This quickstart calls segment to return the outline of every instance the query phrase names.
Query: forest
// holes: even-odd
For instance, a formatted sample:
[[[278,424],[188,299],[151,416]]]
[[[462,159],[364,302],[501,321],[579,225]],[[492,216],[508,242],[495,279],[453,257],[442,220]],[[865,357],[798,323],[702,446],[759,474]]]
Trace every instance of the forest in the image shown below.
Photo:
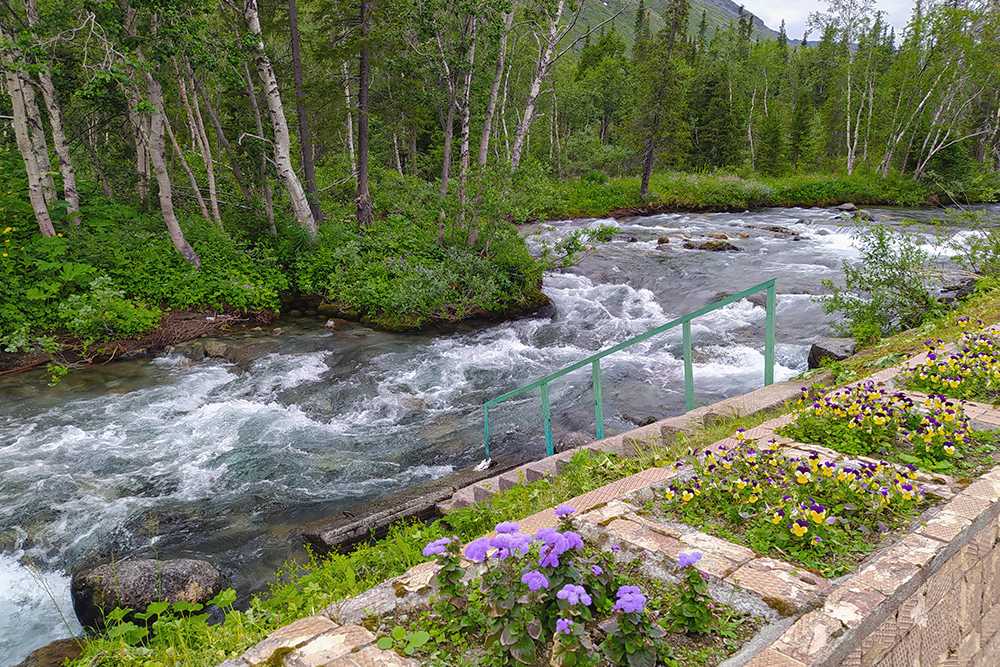
[[[848,201],[904,205],[993,201],[1000,189],[999,7],[991,2],[916,3],[906,29],[897,35],[871,0],[833,0],[810,18],[808,35],[763,37],[759,21],[742,6],[728,23],[707,6],[682,0],[601,3],[596,0],[170,0],[0,0],[0,170],[0,280],[0,343],[8,351],[73,347],[86,355],[95,342],[134,337],[158,326],[173,310],[196,309],[267,320],[279,311],[326,304],[326,312],[395,330],[531,310],[545,300],[538,290],[543,270],[570,259],[595,238],[579,236],[533,257],[515,225],[538,218],[671,209],[718,210],[770,205],[828,205]]]

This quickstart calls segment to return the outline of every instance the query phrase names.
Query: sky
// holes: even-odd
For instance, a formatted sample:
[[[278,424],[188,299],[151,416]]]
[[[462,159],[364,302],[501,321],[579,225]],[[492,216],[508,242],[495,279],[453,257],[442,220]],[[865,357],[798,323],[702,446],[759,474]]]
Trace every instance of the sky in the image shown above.
[[[790,39],[800,40],[805,29],[807,19],[810,13],[826,11],[828,6],[824,0],[734,0],[739,4],[744,4],[746,10],[761,18],[768,27],[777,31],[783,18],[786,23],[786,32]],[[884,12],[888,23],[893,26],[898,37],[908,23],[914,4],[913,0],[875,0],[875,10]],[[818,40],[821,35],[811,34],[809,40]]]

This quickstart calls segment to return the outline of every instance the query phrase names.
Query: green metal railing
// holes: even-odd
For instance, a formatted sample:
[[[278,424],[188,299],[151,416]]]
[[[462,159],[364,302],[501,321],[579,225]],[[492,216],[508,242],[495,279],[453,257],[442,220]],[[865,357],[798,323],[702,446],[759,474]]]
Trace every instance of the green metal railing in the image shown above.
[[[547,452],[548,456],[554,454],[548,387],[550,382],[588,364],[592,365],[594,403],[597,440],[604,439],[604,431],[600,359],[678,326],[682,326],[686,402],[687,410],[694,409],[693,363],[691,341],[691,320],[740,300],[762,290],[767,290],[766,307],[764,382],[765,386],[773,384],[774,363],[776,293],[774,278],[746,290],[704,307],[584,359],[522,387],[492,399],[484,404],[484,439],[486,458],[489,459],[489,408],[540,386]]]

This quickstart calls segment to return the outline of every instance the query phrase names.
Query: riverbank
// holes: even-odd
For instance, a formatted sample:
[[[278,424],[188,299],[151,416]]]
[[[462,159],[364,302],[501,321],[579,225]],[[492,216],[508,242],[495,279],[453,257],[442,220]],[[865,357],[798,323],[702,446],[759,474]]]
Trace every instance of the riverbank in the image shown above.
[[[724,438],[740,428],[748,430],[771,418],[774,414],[747,415],[747,405],[736,416],[719,413],[695,426],[681,441],[641,447],[637,458],[622,458],[611,452],[596,458],[585,455],[565,458],[560,475],[497,493],[477,507],[463,509],[430,526],[398,525],[385,539],[347,554],[314,560],[304,568],[290,567],[266,598],[256,598],[247,612],[234,612],[235,621],[200,637],[187,655],[191,665],[215,665],[225,657],[238,657],[248,646],[283,625],[366,590],[388,578],[399,575],[421,561],[420,549],[429,541],[455,533],[465,542],[488,531],[498,521],[523,519],[605,485],[650,468],[662,470],[689,448],[700,448]],[[984,293],[962,305],[959,311],[935,320],[919,332],[906,332],[835,366],[833,380],[856,379],[886,367],[886,349],[897,362],[904,354],[920,352],[925,338],[950,338],[960,333],[959,316],[995,316],[1000,320],[1000,294]],[[87,655],[93,655],[102,650],[128,651],[119,641],[103,640],[92,643]],[[820,379],[815,372],[802,381],[811,385]],[[246,614],[257,621],[248,625]]]

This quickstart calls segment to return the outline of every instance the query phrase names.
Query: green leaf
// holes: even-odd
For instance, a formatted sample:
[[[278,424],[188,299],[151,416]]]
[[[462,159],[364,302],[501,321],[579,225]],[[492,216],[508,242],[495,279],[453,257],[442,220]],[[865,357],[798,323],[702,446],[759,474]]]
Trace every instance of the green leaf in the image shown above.
[[[406,637],[406,630],[401,626],[395,626],[392,631],[392,638],[398,641],[403,641]]]
[[[430,640],[431,636],[428,632],[424,631],[419,631],[414,634],[412,639],[410,641],[411,646],[418,647],[418,648],[423,646]]]
[[[388,637],[383,637],[378,640],[376,644],[379,649],[386,650],[392,648],[393,642],[392,638]]]

